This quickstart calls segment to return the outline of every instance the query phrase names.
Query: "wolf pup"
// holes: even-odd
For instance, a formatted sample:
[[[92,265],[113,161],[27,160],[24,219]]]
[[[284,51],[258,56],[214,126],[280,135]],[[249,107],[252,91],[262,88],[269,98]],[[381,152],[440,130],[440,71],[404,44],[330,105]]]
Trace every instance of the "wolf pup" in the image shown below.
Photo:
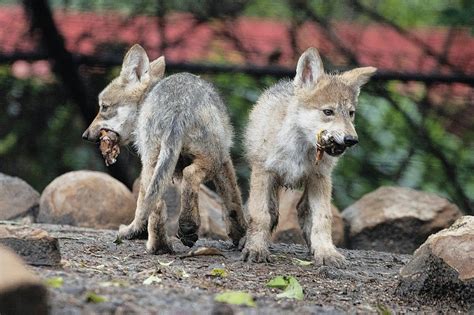
[[[282,187],[304,187],[304,193],[298,204],[298,218],[305,238],[317,265],[331,265],[340,266],[346,261],[332,243],[331,232],[332,221],[331,204],[331,173],[340,155],[349,147],[359,143],[354,126],[354,117],[360,88],[375,72],[377,68],[369,67],[359,68],[339,74],[325,74],[320,56],[315,48],[310,48],[303,53],[298,62],[294,81],[281,81],[264,92],[251,112],[245,138],[247,157],[251,167],[250,194],[248,204],[249,224],[242,254],[244,260],[259,262],[269,261],[269,236],[278,223],[278,190]],[[320,154],[318,140],[322,133],[332,145],[325,144]]]
[[[191,247],[198,239],[197,233],[200,223],[198,204],[198,195],[201,183],[213,180],[226,208],[224,215],[229,236],[236,245],[245,234],[245,223],[242,211],[241,195],[237,185],[234,168],[229,154],[233,133],[226,107],[212,85],[196,76],[188,73],[177,74],[164,78],[165,62],[163,57],[151,63],[142,47],[136,44],[129,50],[124,59],[120,75],[111,82],[99,95],[99,112],[94,120],[84,133],[83,138],[97,142],[102,130],[113,132],[118,135],[120,146],[133,141],[138,150],[142,163],[141,182],[135,217],[129,226],[122,225],[119,230],[119,236],[126,239],[137,238],[148,228],[147,252],[152,254],[169,253],[174,251],[165,230],[166,214],[166,205],[161,196],[175,174],[182,178],[181,206],[178,236],[185,245]]]

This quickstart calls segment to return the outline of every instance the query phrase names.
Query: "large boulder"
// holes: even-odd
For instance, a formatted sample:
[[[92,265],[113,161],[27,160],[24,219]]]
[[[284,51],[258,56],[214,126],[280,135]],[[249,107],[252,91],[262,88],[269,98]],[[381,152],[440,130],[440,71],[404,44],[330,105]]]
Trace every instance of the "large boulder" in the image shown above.
[[[47,291],[41,280],[27,269],[19,257],[10,250],[4,247],[0,246],[0,314],[37,314],[39,315],[48,314],[48,310]]]
[[[38,266],[58,266],[61,261],[61,257],[58,240],[56,238],[49,236],[47,232],[43,230],[34,228],[27,226],[21,226],[6,224],[2,224],[0,227],[0,244],[4,245],[8,247],[25,260],[28,264]]]
[[[349,225],[348,246],[353,249],[368,249],[401,253],[411,253],[425,241],[429,235],[449,226],[462,215],[458,207],[447,200],[434,194],[401,187],[382,187],[366,195],[343,211],[342,215]]]
[[[302,192],[289,189],[281,189],[279,193],[279,222],[273,234],[273,242],[293,243],[304,244],[304,240],[297,216],[297,205],[302,196]],[[336,207],[332,206],[333,221],[332,226],[332,235],[333,243],[337,246],[344,246],[344,223],[340,213]]]
[[[424,300],[428,298],[434,298],[445,302],[449,299],[453,299],[464,304],[474,306],[474,216],[464,216],[459,219],[450,227],[430,236],[424,244],[416,250],[412,259],[400,272],[401,277],[397,292],[399,295],[407,297],[417,296]]]
[[[39,200],[40,194],[23,180],[19,178],[10,176],[0,173],[0,220],[8,220],[25,219],[31,222],[34,221],[38,212]]]
[[[136,202],[130,190],[122,183],[110,176],[104,173],[91,171],[76,171],[64,174],[54,180],[46,187],[41,196],[40,203],[40,209],[38,217],[38,221],[43,223],[64,224],[76,226],[96,228],[115,229],[121,224],[127,224],[133,221],[136,204]]]
[[[199,196],[199,204],[201,224],[198,233],[200,237],[214,239],[220,239],[224,240],[228,239],[222,213],[224,207],[221,198],[213,191],[204,185],[201,185]],[[181,193],[180,181],[176,179],[165,191],[163,197],[167,206],[167,213],[168,217],[167,224],[167,233],[170,235],[176,235],[178,228],[178,222],[181,203],[180,201]],[[133,194],[137,199],[140,186],[140,177],[135,180],[133,187]]]

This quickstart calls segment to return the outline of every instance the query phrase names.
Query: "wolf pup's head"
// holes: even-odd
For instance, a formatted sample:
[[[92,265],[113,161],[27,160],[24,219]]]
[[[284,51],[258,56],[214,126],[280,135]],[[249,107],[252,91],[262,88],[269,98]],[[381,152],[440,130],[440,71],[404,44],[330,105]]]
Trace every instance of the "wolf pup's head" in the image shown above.
[[[299,59],[294,80],[294,89],[297,103],[293,109],[296,116],[296,122],[309,142],[316,146],[317,135],[324,130],[330,135],[333,146],[325,150],[329,154],[335,156],[342,154],[346,148],[358,144],[358,137],[354,125],[354,119],[360,87],[367,82],[376,71],[375,67],[368,67],[358,68],[338,74],[333,75],[325,74],[320,56],[315,48],[308,48]]]
[[[163,56],[150,63],[147,55],[144,49],[136,43],[125,55],[120,74],[117,78],[113,79],[111,83],[99,94],[99,112],[88,128],[83,133],[82,138],[90,141],[97,142],[100,136],[100,130],[104,129],[112,131],[118,134],[121,146],[129,143],[133,132],[138,114],[140,102],[149,89],[149,87],[158,81],[163,77],[165,69],[165,61]]]

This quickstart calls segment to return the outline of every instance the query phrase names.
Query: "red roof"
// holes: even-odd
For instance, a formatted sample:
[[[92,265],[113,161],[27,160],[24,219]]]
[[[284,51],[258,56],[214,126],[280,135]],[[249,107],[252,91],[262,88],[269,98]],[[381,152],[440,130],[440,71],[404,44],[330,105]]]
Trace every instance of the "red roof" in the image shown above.
[[[215,20],[205,23],[197,23],[191,15],[175,13],[167,17],[166,39],[168,43],[176,42],[166,49],[165,54],[168,59],[175,62],[184,61],[204,61],[242,63],[261,65],[267,65],[269,56],[278,52],[277,64],[294,67],[297,58],[304,49],[310,46],[318,47],[322,55],[338,66],[343,66],[349,63],[317,25],[309,22],[302,26],[297,35],[298,50],[294,55],[291,48],[288,26],[285,22],[242,17],[228,24]],[[161,40],[156,17],[140,16],[129,17],[113,12],[99,13],[56,10],[54,14],[55,20],[66,41],[67,48],[74,54],[95,55],[103,55],[104,45],[124,45],[123,49],[135,43],[141,43],[149,53],[150,57],[155,58],[163,53],[159,50]],[[439,71],[449,73],[449,69],[442,67],[420,47],[406,39],[388,26],[373,24],[365,25],[341,23],[335,23],[333,28],[343,44],[353,52],[360,64],[375,66],[380,69],[401,72],[414,72],[427,74]],[[459,29],[450,34],[447,29],[441,28],[419,29],[411,32],[438,54],[446,54],[447,61],[469,75],[474,74],[474,37],[465,29]],[[28,25],[22,8],[18,6],[5,6],[0,8],[0,53],[33,53],[37,48],[37,41],[28,34]],[[249,54],[241,54],[233,42],[221,34],[222,30],[233,34]],[[450,49],[445,53],[444,48],[449,35]]]

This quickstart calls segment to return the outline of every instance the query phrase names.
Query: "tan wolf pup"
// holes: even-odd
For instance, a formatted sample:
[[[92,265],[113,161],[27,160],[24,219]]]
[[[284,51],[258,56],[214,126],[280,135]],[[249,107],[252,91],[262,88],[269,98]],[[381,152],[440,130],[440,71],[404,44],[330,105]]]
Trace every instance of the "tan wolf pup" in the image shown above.
[[[197,233],[200,223],[198,204],[198,195],[201,183],[213,180],[225,206],[224,218],[227,226],[228,235],[236,245],[245,234],[245,223],[242,211],[241,195],[237,185],[234,168],[229,154],[233,133],[226,107],[213,86],[197,76],[187,73],[175,74],[164,78],[165,62],[163,56],[150,64],[144,49],[138,45],[134,45],[125,56],[120,74],[99,94],[99,112],[94,120],[84,133],[83,138],[97,142],[101,130],[109,130],[118,134],[122,146],[132,141],[137,148],[142,162],[141,182],[135,217],[131,225],[119,227],[119,236],[126,239],[138,238],[148,227],[147,251],[153,254],[168,253],[173,251],[171,243],[166,233],[166,205],[161,196],[174,175],[180,177],[182,186],[178,236],[184,244],[191,247],[198,239]]]
[[[251,167],[250,194],[248,204],[249,224],[242,256],[244,260],[259,262],[269,261],[269,236],[278,223],[278,190],[282,187],[304,187],[304,193],[298,205],[298,217],[304,236],[317,265],[342,265],[345,260],[332,243],[331,232],[332,221],[331,204],[332,183],[331,174],[339,156],[349,147],[357,144],[358,140],[354,125],[354,117],[360,88],[375,73],[376,68],[370,67],[358,68],[339,74],[325,74],[320,56],[315,48],[310,48],[303,53],[298,62],[294,81],[282,80],[264,92],[251,112],[245,138],[247,157]],[[317,136],[323,130],[330,135],[331,146],[327,148],[320,161],[316,164]]]

